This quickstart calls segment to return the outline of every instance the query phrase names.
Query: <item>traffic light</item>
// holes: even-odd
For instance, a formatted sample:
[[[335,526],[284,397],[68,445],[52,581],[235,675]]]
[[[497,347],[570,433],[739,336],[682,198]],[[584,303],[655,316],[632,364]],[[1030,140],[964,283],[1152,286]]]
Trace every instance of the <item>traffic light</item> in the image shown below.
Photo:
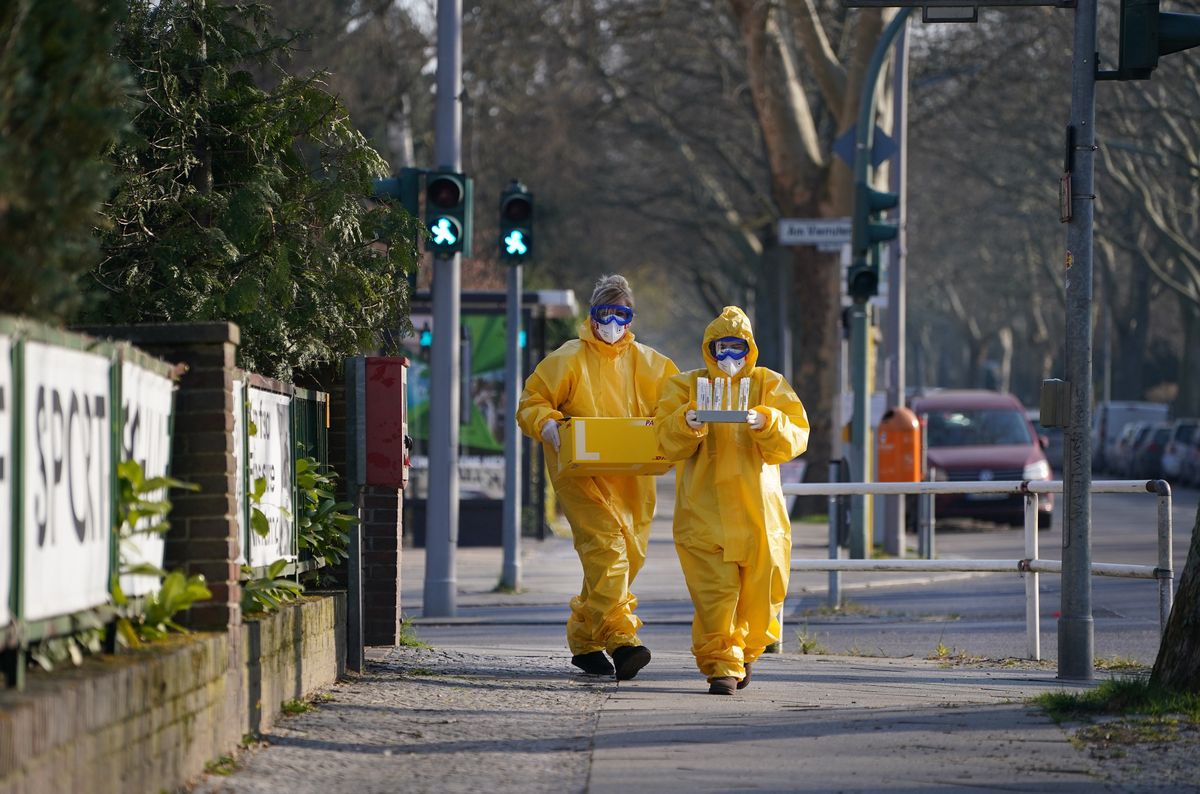
[[[848,272],[847,291],[855,302],[865,302],[877,294],[879,278],[879,258],[878,245],[896,238],[899,230],[896,224],[873,222],[875,216],[898,206],[900,195],[875,190],[860,182],[856,184],[852,247],[853,259]]]
[[[397,176],[375,180],[373,184],[373,197],[378,198],[397,200],[412,216],[417,217],[419,212],[419,196],[420,178],[423,170],[415,168],[403,168]]]
[[[429,235],[425,248],[439,258],[448,258],[457,252],[469,257],[471,253],[473,190],[472,181],[462,173],[450,172],[429,172],[426,179],[426,196],[425,219]]]
[[[499,255],[502,262],[517,265],[532,257],[533,249],[532,229],[533,215],[533,195],[519,180],[513,179],[506,187],[500,197],[499,242]]]
[[[1159,12],[1159,0],[1121,0],[1118,69],[1114,71],[1097,71],[1097,80],[1141,80],[1150,78],[1161,56],[1181,51],[1200,45],[1200,15]]]

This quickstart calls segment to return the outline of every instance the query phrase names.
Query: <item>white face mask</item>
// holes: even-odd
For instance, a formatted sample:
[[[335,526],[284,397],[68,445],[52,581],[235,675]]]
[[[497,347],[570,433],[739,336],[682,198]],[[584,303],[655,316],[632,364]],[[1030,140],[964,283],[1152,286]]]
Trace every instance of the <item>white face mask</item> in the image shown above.
[[[731,377],[736,375],[741,370],[745,363],[745,359],[727,358],[717,362],[719,368]]]
[[[614,322],[597,326],[593,325],[598,336],[608,344],[614,344],[626,333],[626,326]]]

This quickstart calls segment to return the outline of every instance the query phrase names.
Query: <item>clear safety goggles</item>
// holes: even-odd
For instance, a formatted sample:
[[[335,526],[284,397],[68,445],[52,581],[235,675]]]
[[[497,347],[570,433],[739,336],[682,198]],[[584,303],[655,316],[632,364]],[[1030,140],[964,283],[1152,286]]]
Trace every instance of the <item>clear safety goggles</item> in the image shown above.
[[[727,359],[741,360],[749,353],[749,345],[747,341],[738,337],[725,337],[710,342],[710,351],[716,361],[721,361]]]
[[[634,317],[634,312],[631,307],[622,305],[603,304],[591,307],[590,314],[592,320],[601,325],[615,323],[625,326],[631,323]]]

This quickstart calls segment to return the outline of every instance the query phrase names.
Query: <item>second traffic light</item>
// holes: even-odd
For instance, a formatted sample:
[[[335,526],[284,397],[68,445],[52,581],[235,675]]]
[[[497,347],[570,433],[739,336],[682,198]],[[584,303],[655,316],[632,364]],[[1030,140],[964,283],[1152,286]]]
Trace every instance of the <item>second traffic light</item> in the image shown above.
[[[899,230],[897,225],[890,223],[874,223],[875,216],[899,206],[899,195],[875,190],[863,183],[857,183],[855,197],[852,249],[853,257],[847,276],[847,292],[855,302],[865,302],[878,293],[879,273],[879,258],[878,245],[896,238]]]
[[[500,198],[499,239],[499,257],[502,262],[515,265],[521,264],[533,256],[533,195],[519,180],[513,179],[502,192]]]
[[[472,179],[461,173],[440,171],[428,173],[426,179],[425,221],[429,235],[425,248],[439,258],[448,258],[459,252],[466,257],[471,257],[473,194]]]

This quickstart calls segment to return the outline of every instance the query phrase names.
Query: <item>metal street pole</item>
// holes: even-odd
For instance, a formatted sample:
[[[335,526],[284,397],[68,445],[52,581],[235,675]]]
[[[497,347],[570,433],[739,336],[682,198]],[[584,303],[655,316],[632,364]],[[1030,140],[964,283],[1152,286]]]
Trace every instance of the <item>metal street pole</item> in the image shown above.
[[[888,408],[904,406],[906,394],[906,234],[905,230],[907,167],[907,108],[908,70],[907,25],[899,33],[894,61],[893,90],[893,136],[898,146],[889,175],[889,190],[899,196],[897,227],[899,233],[889,246],[888,274],[887,339]],[[897,496],[884,497],[884,545],[887,552],[902,558],[905,554],[905,498]]]
[[[501,586],[513,590],[519,590],[521,585],[521,572],[520,551],[522,501],[521,486],[521,448],[516,416],[521,387],[521,349],[520,342],[521,328],[522,266],[514,265],[508,267],[507,284],[508,288],[506,321],[508,338],[508,353],[506,363],[505,453],[505,509],[503,525],[503,557]]]
[[[870,408],[867,367],[868,353],[867,335],[870,331],[869,303],[855,301],[850,308],[850,333],[851,387],[853,395],[850,448],[848,457],[851,469],[851,479],[863,482],[869,481],[866,470]],[[870,557],[871,539],[867,517],[868,496],[854,494],[851,498],[851,523],[849,539],[849,551],[851,559],[866,559]]]
[[[1093,285],[1093,250],[1096,36],[1097,0],[1078,0],[1075,10],[1068,162],[1071,184],[1071,200],[1065,261],[1066,315],[1066,368],[1070,391],[1070,419],[1064,435],[1064,523],[1063,527],[1061,616],[1058,623],[1058,676],[1063,679],[1090,680],[1093,676],[1094,654],[1094,630],[1091,603],[1091,468],[1092,340],[1091,309]]]
[[[458,531],[458,458],[460,395],[459,391],[461,262],[458,253],[449,258],[434,261],[433,280],[433,330],[431,372],[429,483],[427,502],[426,554],[423,613],[425,617],[453,617],[456,613],[455,551]],[[437,83],[435,126],[435,157],[439,168],[461,171],[461,0],[438,0]]]
[[[870,413],[870,397],[868,393],[868,352],[869,315],[866,303],[856,300],[851,309],[851,326],[850,363],[854,393],[850,457],[852,477],[867,483],[867,469]],[[888,51],[907,21],[912,8],[907,7],[899,9],[881,35],[871,56],[864,78],[860,99],[856,136],[854,174],[855,196],[862,195],[857,186],[866,184],[872,157],[876,87]],[[850,530],[850,552],[852,558],[865,558],[869,549],[866,497],[854,496],[852,503],[852,524]],[[852,220],[855,225],[854,241],[857,248],[860,240],[868,239],[868,228],[857,228],[865,221],[857,206]],[[854,250],[854,257],[862,255],[862,251]]]

